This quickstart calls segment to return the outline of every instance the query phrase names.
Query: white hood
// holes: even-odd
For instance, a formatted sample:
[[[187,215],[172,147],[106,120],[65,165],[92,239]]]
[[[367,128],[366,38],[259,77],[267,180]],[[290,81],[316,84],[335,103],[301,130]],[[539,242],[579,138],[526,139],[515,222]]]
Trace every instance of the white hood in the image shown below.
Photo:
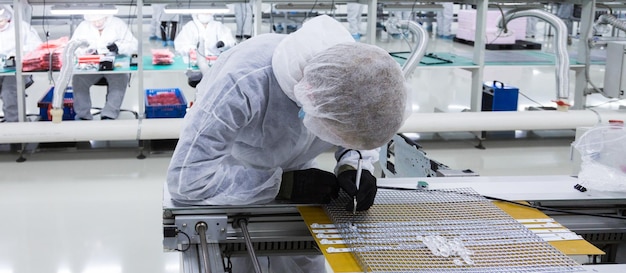
[[[340,43],[351,42],[356,42],[346,28],[341,23],[326,15],[320,15],[304,23],[302,28],[284,38],[275,49],[272,60],[273,71],[281,88],[288,97],[300,105],[294,95],[294,86],[302,79],[304,67],[313,56],[320,52]]]

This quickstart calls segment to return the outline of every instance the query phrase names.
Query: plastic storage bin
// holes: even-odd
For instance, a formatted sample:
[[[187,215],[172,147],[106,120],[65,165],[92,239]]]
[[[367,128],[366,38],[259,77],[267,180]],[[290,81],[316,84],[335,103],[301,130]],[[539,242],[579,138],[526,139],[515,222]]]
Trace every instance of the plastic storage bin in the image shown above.
[[[145,114],[146,118],[181,118],[185,116],[187,108],[187,103],[185,98],[180,89],[176,88],[171,88],[167,89],[145,89]]]
[[[50,109],[52,109],[52,103],[54,87],[51,87],[49,91],[42,97],[38,103],[38,106],[40,110],[40,121],[51,121],[51,116],[49,113]],[[63,113],[62,120],[75,120],[75,113],[73,107],[73,94],[71,88],[67,88],[64,94],[63,107]]]

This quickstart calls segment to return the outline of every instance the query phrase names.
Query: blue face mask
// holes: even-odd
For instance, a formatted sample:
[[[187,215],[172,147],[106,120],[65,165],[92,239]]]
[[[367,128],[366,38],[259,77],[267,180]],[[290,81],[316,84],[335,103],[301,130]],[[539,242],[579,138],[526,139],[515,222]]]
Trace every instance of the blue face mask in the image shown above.
[[[304,119],[305,113],[302,108],[301,108],[298,113],[298,117],[301,119]]]

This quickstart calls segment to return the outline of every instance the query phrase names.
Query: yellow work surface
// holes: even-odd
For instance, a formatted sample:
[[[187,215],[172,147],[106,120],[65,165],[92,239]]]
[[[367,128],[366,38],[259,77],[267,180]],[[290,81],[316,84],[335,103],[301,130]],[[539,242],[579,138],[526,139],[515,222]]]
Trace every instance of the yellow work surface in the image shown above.
[[[549,243],[564,254],[569,255],[604,255],[604,252],[585,240],[568,240],[564,241],[550,241]],[[497,201],[492,203],[510,215],[515,219],[535,219],[550,218],[542,212],[536,209],[516,205],[510,203]]]
[[[355,272],[363,272],[358,263],[351,253],[332,253],[330,254],[326,252],[326,247],[321,247],[319,239],[313,236],[334,272],[340,273]],[[605,253],[585,240],[569,240],[565,241],[554,241],[548,242],[565,255],[603,255]],[[525,207],[503,202],[494,202],[492,203],[510,215],[515,219],[537,219],[550,218],[542,212],[536,209]],[[320,224],[332,224],[332,222],[321,207],[308,206],[304,206],[298,208],[301,215],[304,221],[311,232],[311,224],[315,223]],[[332,245],[336,248],[346,248],[346,245]]]

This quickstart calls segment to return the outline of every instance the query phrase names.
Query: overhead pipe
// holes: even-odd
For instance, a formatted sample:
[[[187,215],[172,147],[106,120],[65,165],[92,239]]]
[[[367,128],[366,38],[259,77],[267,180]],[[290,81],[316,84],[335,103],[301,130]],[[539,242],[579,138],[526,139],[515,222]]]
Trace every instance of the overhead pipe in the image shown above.
[[[569,56],[567,50],[567,39],[568,35],[566,26],[562,19],[551,13],[537,9],[517,8],[506,11],[503,16],[498,19],[498,28],[505,29],[506,24],[511,20],[522,17],[535,17],[543,20],[552,26],[555,30],[554,48],[555,48],[556,63],[557,105],[557,109],[566,112],[569,106]]]
[[[626,112],[620,111],[604,111],[587,109],[587,110],[553,111],[495,111],[477,112],[415,113],[410,116],[398,132],[405,133],[411,132],[415,133],[438,132],[491,131],[530,130],[573,129],[580,127],[589,127],[601,124],[608,124],[609,120],[621,120],[626,121]]]
[[[66,46],[63,51],[62,56],[62,66],[58,77],[54,88],[52,102],[52,109],[50,110],[50,114],[52,118],[52,123],[59,123],[62,121],[63,111],[63,103],[64,95],[68,85],[73,72],[74,54],[75,50],[81,47],[85,47],[89,46],[89,42],[85,40],[71,40]]]
[[[621,111],[605,111],[586,109],[588,110],[554,111],[517,111],[438,113],[415,113],[411,115],[400,129],[399,133],[407,133],[484,131],[533,130],[562,129],[574,129],[578,127],[589,127],[601,124],[608,124],[609,120],[626,120],[626,112]],[[183,123],[183,119],[142,119],[138,120],[112,120],[104,122],[96,121],[74,121],[55,124],[48,122],[5,123],[0,125],[0,143],[35,143],[89,141],[122,140],[178,139]]]

